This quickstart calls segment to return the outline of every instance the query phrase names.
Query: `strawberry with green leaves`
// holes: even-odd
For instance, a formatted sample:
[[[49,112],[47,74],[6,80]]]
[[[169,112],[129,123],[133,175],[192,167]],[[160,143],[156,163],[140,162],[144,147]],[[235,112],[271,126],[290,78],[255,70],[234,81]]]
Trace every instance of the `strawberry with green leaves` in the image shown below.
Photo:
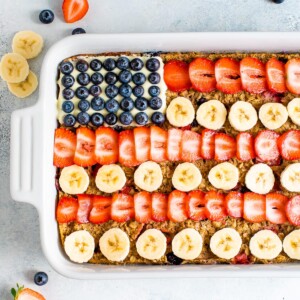
[[[19,284],[17,284],[17,288],[16,289],[14,288],[11,289],[11,294],[13,295],[14,299],[15,300],[46,300],[46,298],[39,293],[33,290],[28,288],[24,288],[24,286],[19,286]]]

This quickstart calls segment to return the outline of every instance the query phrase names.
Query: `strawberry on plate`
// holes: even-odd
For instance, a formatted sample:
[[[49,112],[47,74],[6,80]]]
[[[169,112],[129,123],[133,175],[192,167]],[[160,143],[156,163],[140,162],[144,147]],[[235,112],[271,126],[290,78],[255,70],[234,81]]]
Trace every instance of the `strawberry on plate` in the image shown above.
[[[212,159],[214,158],[215,148],[215,134],[218,132],[208,129],[204,129],[201,133],[201,141],[200,154],[203,159]]]
[[[168,130],[167,147],[167,157],[169,161],[179,161],[181,157],[181,144],[183,131],[180,129],[174,128],[172,128]]]
[[[19,286],[17,283],[17,289],[13,288],[11,289],[11,293],[14,298],[14,300],[46,300],[46,298],[42,295],[39,293],[33,290],[28,288],[24,288],[24,286]]]
[[[242,132],[238,134],[236,139],[237,145],[237,150],[236,155],[237,159],[238,159],[242,161],[247,161],[255,158],[254,142],[254,138],[253,137],[250,133],[246,132]]]
[[[225,203],[224,194],[214,191],[209,191],[209,192],[205,194],[205,213],[209,220],[214,221],[220,221],[224,219],[227,215],[225,207]]]
[[[227,194],[225,198],[225,207],[228,215],[232,217],[239,218],[241,218],[243,215],[243,209],[244,205],[243,200],[243,194],[239,192],[233,191]]]
[[[212,92],[216,87],[215,70],[215,66],[214,62],[206,58],[196,58],[190,63],[189,68],[189,74],[190,80],[194,89],[200,92],[207,93]]]
[[[195,190],[188,193],[187,198],[186,205],[187,203],[187,209],[186,207],[188,218],[195,221],[200,221],[208,218],[206,217],[205,200],[205,195],[202,191],[198,190]]]
[[[89,7],[89,4],[87,0],[64,0],[63,3],[62,7],[64,18],[67,23],[73,23],[81,19],[85,16],[88,11]]]
[[[270,223],[278,224],[282,224],[286,222],[287,220],[285,210],[286,205],[289,199],[285,196],[281,194],[277,193],[270,193],[266,195],[266,220],[272,222]]]
[[[111,213],[111,219],[117,222],[125,222],[134,219],[135,214],[134,211],[134,201],[132,196],[127,194],[119,193],[115,193],[112,198]]]
[[[289,130],[279,137],[278,142],[279,151],[283,159],[288,160],[296,160],[300,159],[300,130]]]
[[[78,208],[78,203],[77,199],[70,197],[65,196],[65,197],[60,198],[57,206],[56,213],[56,218],[58,223],[68,223],[76,220]]]
[[[168,212],[168,196],[165,194],[155,192],[151,194],[152,200],[152,220],[156,222],[163,222],[168,220],[167,214]]]
[[[143,223],[147,223],[151,221],[152,219],[152,210],[151,201],[152,203],[151,195],[149,192],[143,191],[142,192],[136,193],[134,196],[134,202],[135,220],[138,222]]]
[[[185,130],[182,135],[181,150],[181,160],[185,162],[192,162],[197,160],[201,158],[200,154],[201,148],[201,135],[193,131]]]
[[[289,200],[286,206],[286,215],[288,219],[291,224],[296,226],[300,226],[300,195],[296,195],[298,196],[295,196]]]
[[[271,58],[266,64],[266,75],[268,87],[269,90],[276,93],[282,93],[286,92],[285,73],[285,67],[284,63],[280,61],[275,58]]]
[[[293,58],[288,61],[285,66],[286,78],[286,84],[287,88],[291,93],[296,94],[300,94],[300,58]]]
[[[243,216],[245,220],[249,222],[254,223],[262,222],[266,220],[266,199],[265,195],[262,195],[251,192],[248,192],[244,194],[244,214]]]
[[[150,133],[150,159],[153,161],[158,162],[162,162],[167,160],[167,138],[168,134],[167,131],[166,131],[161,128],[157,126],[151,126]]]
[[[134,135],[133,130],[126,130],[119,133],[119,162],[120,164],[125,166],[130,167],[138,165],[135,154],[135,150]]]
[[[89,221],[95,224],[105,223],[111,219],[111,211],[112,199],[111,197],[107,197],[95,195],[93,196],[92,207],[89,217]]]
[[[93,202],[93,196],[91,195],[85,194],[81,194],[77,196],[78,200],[78,205],[79,205],[76,219],[78,223],[82,224],[87,223],[89,222],[89,218],[90,212],[92,208]]]
[[[186,209],[186,205],[187,197],[186,193],[177,190],[173,190],[169,195],[168,200],[168,219],[174,222],[182,222],[186,220],[188,218]]]
[[[138,128],[134,128],[133,132],[134,136],[135,152],[135,157],[137,161],[141,163],[146,161],[150,159],[150,128],[146,127],[136,127]]]
[[[217,161],[225,161],[235,157],[236,153],[236,142],[234,138],[224,133],[217,133],[215,136],[215,150],[214,159]]]

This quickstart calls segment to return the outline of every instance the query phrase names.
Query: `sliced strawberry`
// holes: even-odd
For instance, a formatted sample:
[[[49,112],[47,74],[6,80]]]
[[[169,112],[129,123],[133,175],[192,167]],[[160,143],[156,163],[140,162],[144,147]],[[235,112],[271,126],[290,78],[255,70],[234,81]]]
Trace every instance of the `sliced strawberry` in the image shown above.
[[[198,190],[196,190],[188,193],[187,198],[187,209],[186,207],[188,218],[195,221],[200,221],[206,219],[205,199],[205,195],[202,191]]]
[[[209,191],[209,192],[205,194],[205,213],[209,220],[214,221],[220,221],[224,219],[227,215],[225,207],[225,198],[223,194],[215,191]]]
[[[221,58],[216,62],[215,66],[215,70],[217,85],[217,89],[224,93],[229,94],[234,94],[239,92],[242,91],[242,85],[240,75],[240,65],[239,61],[237,61],[231,58]]]
[[[174,222],[182,222],[186,220],[188,218],[186,209],[186,205],[187,197],[186,193],[177,190],[173,190],[169,195],[168,200],[168,219]]]
[[[237,255],[236,255],[233,260],[233,264],[250,264],[250,261],[248,255],[245,253],[241,253]]]
[[[180,129],[172,128],[168,130],[167,147],[167,157],[169,161],[179,161],[181,157],[181,144],[183,131]]]
[[[249,222],[254,223],[262,222],[266,220],[266,197],[263,195],[258,194],[250,192],[248,192],[244,194],[244,219]]]
[[[291,93],[296,94],[300,94],[300,58],[293,58],[288,61],[285,66],[286,78],[287,76],[286,84],[287,88]]]
[[[67,129],[63,128],[59,128],[55,130],[54,145],[54,155],[53,162],[54,166],[62,168],[62,167],[66,167],[71,165],[73,164],[76,146],[76,135],[71,131]]]
[[[134,128],[133,132],[134,134],[135,154],[136,160],[141,163],[146,161],[150,159],[150,128],[146,127],[136,127],[138,128]]]
[[[191,87],[191,82],[189,76],[189,65],[185,62],[178,60],[171,60],[164,65],[164,80],[169,90],[176,92],[187,90]]]
[[[243,215],[243,205],[244,207],[243,198],[243,194],[239,192],[233,191],[227,194],[225,198],[225,207],[227,212],[229,216],[237,218],[241,218]]]
[[[278,142],[279,151],[283,159],[288,160],[299,160],[300,158],[300,130],[290,130],[279,137]]]
[[[268,88],[271,91],[277,93],[285,93],[286,91],[285,76],[285,68],[284,63],[280,61],[275,58],[271,58],[266,64],[266,72]]]
[[[197,160],[201,158],[200,154],[201,146],[201,135],[195,132],[186,130],[187,131],[183,131],[181,147],[181,160],[185,161],[186,162],[192,162]]]
[[[117,193],[115,194],[114,194],[112,198],[111,215],[111,219],[118,222],[125,222],[134,219],[134,201],[132,196],[127,194]]]
[[[217,133],[215,136],[215,154],[214,156],[215,160],[220,161],[225,161],[235,157],[236,153],[236,142],[234,138],[226,134],[222,133]]]
[[[238,159],[242,161],[247,161],[255,158],[254,142],[254,138],[253,137],[250,133],[246,132],[242,132],[238,134],[236,139],[237,145],[237,150],[236,155],[237,159]]]
[[[286,205],[288,201],[287,197],[281,194],[277,193],[270,193],[266,195],[266,220],[272,222],[270,223],[278,224],[282,224],[286,222],[287,220],[285,210]]]
[[[89,222],[89,218],[90,212],[92,208],[93,203],[93,199],[92,195],[85,194],[82,194],[78,195],[78,205],[79,205],[76,218],[77,222],[82,224],[87,223]]]
[[[46,298],[44,296],[37,292],[33,290],[28,288],[24,288],[24,286],[19,286],[17,283],[17,290],[13,288],[12,290],[11,288],[11,292],[15,300],[46,300]]]
[[[102,165],[112,164],[117,162],[118,160],[119,149],[118,140],[119,136],[117,132],[111,128],[107,127],[99,127],[96,131],[96,143],[95,154],[97,162]]]
[[[77,199],[70,197],[62,197],[61,199],[60,197],[57,207],[56,214],[56,218],[58,223],[68,223],[76,220],[78,208],[78,203]]]
[[[98,224],[107,222],[112,219],[111,218],[111,213],[112,199],[111,197],[107,197],[94,195],[93,198],[92,208],[89,217],[89,221],[95,224]]]
[[[150,130],[150,158],[152,161],[159,162],[166,161],[167,159],[167,137],[168,135],[167,131],[166,131],[161,128],[157,126],[152,126]]]
[[[143,223],[147,223],[151,221],[152,219],[152,202],[151,195],[149,192],[143,191],[142,192],[136,193],[134,196],[134,202],[135,220],[138,222]]]
[[[135,152],[134,135],[132,130],[126,130],[119,133],[119,163],[122,165],[129,167],[135,166],[139,164],[136,159],[135,156]]]
[[[250,93],[259,94],[267,90],[266,72],[264,63],[263,63],[259,60],[256,58],[251,57],[247,57],[243,59],[242,59],[240,63],[240,72],[241,76],[242,86],[244,90]]]
[[[62,7],[64,18],[67,23],[73,23],[81,19],[85,16],[88,11],[89,7],[89,4],[87,0],[64,0],[63,3]]]
[[[168,212],[168,196],[165,194],[155,192],[151,194],[152,200],[152,217],[153,221],[158,222],[163,222],[168,220],[167,214]]]
[[[291,224],[296,226],[300,226],[300,195],[296,195],[298,196],[295,196],[289,200],[286,206],[286,214],[288,219]]]
[[[203,159],[212,159],[214,158],[215,148],[215,134],[218,132],[208,129],[204,129],[201,134],[201,143],[200,154]]]
[[[196,58],[190,63],[189,68],[189,74],[190,80],[194,89],[200,92],[207,93],[212,92],[216,87],[215,70],[215,66],[214,62],[206,58]]]

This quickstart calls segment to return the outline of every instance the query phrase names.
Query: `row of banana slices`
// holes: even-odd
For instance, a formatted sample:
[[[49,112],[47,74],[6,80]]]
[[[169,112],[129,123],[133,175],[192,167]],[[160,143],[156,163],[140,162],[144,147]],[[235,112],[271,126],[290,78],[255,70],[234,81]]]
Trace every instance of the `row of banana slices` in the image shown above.
[[[289,116],[293,123],[300,126],[300,98],[295,98],[288,103],[287,107],[280,103],[266,103],[261,106],[258,113],[251,103],[243,101],[238,101],[233,104],[229,110],[228,119],[233,128],[238,131],[245,131],[249,130],[255,126],[259,118],[263,125],[270,130],[274,130],[280,128],[287,120]],[[194,107],[189,99],[182,97],[177,97],[170,102],[166,112],[167,118],[170,124],[176,127],[183,127],[192,123],[195,118],[200,125],[208,129],[215,130],[222,128],[226,120],[227,114],[227,110],[223,103],[218,100],[210,100],[200,105],[196,113]]]
[[[283,243],[277,235],[271,230],[262,230],[257,232],[250,240],[249,246],[251,254],[259,259],[271,260],[277,257],[281,253],[282,249],[290,258],[300,260],[300,229],[290,232],[284,239]],[[119,228],[112,228],[105,232],[101,237],[99,241],[100,252],[110,261],[119,262],[123,261],[128,255],[130,251],[130,240],[127,234]],[[93,237],[87,230],[80,230],[73,233],[66,237],[64,247],[67,254],[72,261],[79,263],[87,262],[93,257],[95,246],[95,242]],[[176,234],[172,241],[172,251],[178,257],[185,260],[193,260],[200,256],[203,246],[203,239],[200,233],[192,228],[186,228]],[[234,228],[225,228],[214,233],[210,240],[210,250],[218,257],[224,259],[232,259],[239,253],[242,245],[242,240],[240,235]],[[136,249],[138,254],[142,257],[149,260],[160,260],[165,254],[167,246],[167,240],[164,234],[158,229],[149,229],[140,235],[136,242]]]

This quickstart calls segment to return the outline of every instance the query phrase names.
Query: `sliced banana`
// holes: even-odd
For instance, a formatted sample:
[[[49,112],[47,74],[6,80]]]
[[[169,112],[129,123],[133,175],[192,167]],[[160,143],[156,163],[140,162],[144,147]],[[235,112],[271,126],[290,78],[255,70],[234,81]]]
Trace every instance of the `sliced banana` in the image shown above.
[[[85,169],[82,167],[76,165],[72,165],[62,169],[60,176],[59,181],[60,186],[63,191],[68,194],[80,194],[84,193],[87,189],[89,185],[89,177]]]
[[[239,234],[235,229],[231,228],[224,228],[214,233],[210,240],[210,248],[213,253],[217,256],[224,259],[231,259],[236,256],[239,252],[242,244],[242,240]]]
[[[180,258],[187,260],[192,260],[198,257],[201,253],[203,245],[203,241],[202,237],[199,233],[199,232],[192,228],[187,228],[180,231],[180,232],[176,234],[172,241],[172,250],[175,255]]]
[[[226,120],[227,112],[227,111],[223,103],[222,103],[218,100],[210,100],[206,102],[202,104],[201,104],[197,111],[197,114],[196,119],[199,124],[207,129],[216,130],[220,129],[224,124]]]
[[[159,259],[164,255],[166,250],[167,242],[165,235],[160,231],[156,229],[149,229],[144,232],[144,233],[140,235],[136,243],[136,248],[139,255],[144,258],[151,260],[155,260]]]
[[[239,171],[237,167],[232,164],[227,162],[223,162],[213,167],[209,172],[208,177],[209,181],[215,188],[225,190],[230,190],[234,188],[238,184],[239,178]]]
[[[143,163],[136,169],[136,170],[134,174],[134,181],[135,185],[139,187],[141,189],[146,191],[151,192],[155,191],[161,186],[163,179],[162,171],[160,167],[156,162],[148,161]]]
[[[283,104],[279,103],[265,103],[260,107],[259,112],[259,118],[263,125],[267,128],[271,130],[274,130],[279,128],[283,125],[284,125],[288,118],[288,113],[286,108]]]
[[[250,252],[256,257],[260,259],[272,260],[278,256],[282,250],[282,243],[278,236],[272,231],[270,230],[262,230],[258,232],[250,239],[249,249],[250,247]]]
[[[67,236],[64,243],[64,248],[66,253],[69,257],[71,261],[78,263],[82,263],[87,262],[93,257],[95,246],[95,242],[93,237],[88,231],[84,230],[79,230],[81,231],[76,231]]]
[[[9,83],[18,83],[22,82],[26,79],[29,74],[29,66],[27,61],[24,57],[19,54],[15,53],[6,53],[2,58],[0,64],[0,73],[3,80]]]
[[[300,126],[300,98],[295,98],[289,102],[287,106],[287,108],[288,114],[291,119],[293,123],[299,126]]]
[[[300,192],[300,163],[294,163],[289,165],[288,165],[281,174],[280,180],[283,187],[287,190],[291,192]]]
[[[166,113],[167,118],[170,124],[176,127],[183,127],[188,125],[192,123],[195,117],[195,111],[193,106],[190,100],[186,98],[182,97],[178,97],[174,99],[173,99],[168,106]]]
[[[14,53],[17,53],[23,56],[24,58],[29,59],[36,57],[41,53],[44,44],[42,36],[32,31],[21,31],[17,33],[16,33],[13,39],[12,44],[12,48]]]
[[[99,190],[106,193],[113,193],[118,191],[122,189],[124,186],[126,182],[126,176],[122,168],[118,165],[114,164],[109,164],[111,165],[104,165],[100,167],[97,173],[95,180],[96,185]]]
[[[202,180],[202,176],[200,171],[193,163],[189,163],[188,162],[180,164],[175,168],[175,170],[172,177],[172,183],[175,189],[185,192],[190,191],[195,189],[200,185]]]
[[[101,253],[109,260],[118,262],[122,261],[128,256],[130,248],[130,241],[128,236],[125,232],[118,228],[111,228],[102,235],[99,241],[99,245]]]
[[[271,191],[273,187],[275,182],[275,178],[272,169],[267,165],[263,163],[259,163],[252,166],[247,173],[245,177],[245,183],[248,189],[252,191],[253,192],[260,194],[266,194]]]
[[[292,259],[300,260],[300,229],[298,229],[293,231],[286,236],[283,241],[283,249],[286,254]]]
[[[19,83],[7,83],[8,88],[10,92],[19,98],[23,98],[27,97],[33,93],[37,88],[38,84],[38,80],[36,75],[31,71],[29,71],[29,74],[25,80]]]
[[[230,109],[228,118],[230,123],[232,127],[238,131],[244,131],[248,130],[252,128],[256,125],[258,118],[257,113],[255,109],[251,103],[243,101],[237,101],[232,105]]]

